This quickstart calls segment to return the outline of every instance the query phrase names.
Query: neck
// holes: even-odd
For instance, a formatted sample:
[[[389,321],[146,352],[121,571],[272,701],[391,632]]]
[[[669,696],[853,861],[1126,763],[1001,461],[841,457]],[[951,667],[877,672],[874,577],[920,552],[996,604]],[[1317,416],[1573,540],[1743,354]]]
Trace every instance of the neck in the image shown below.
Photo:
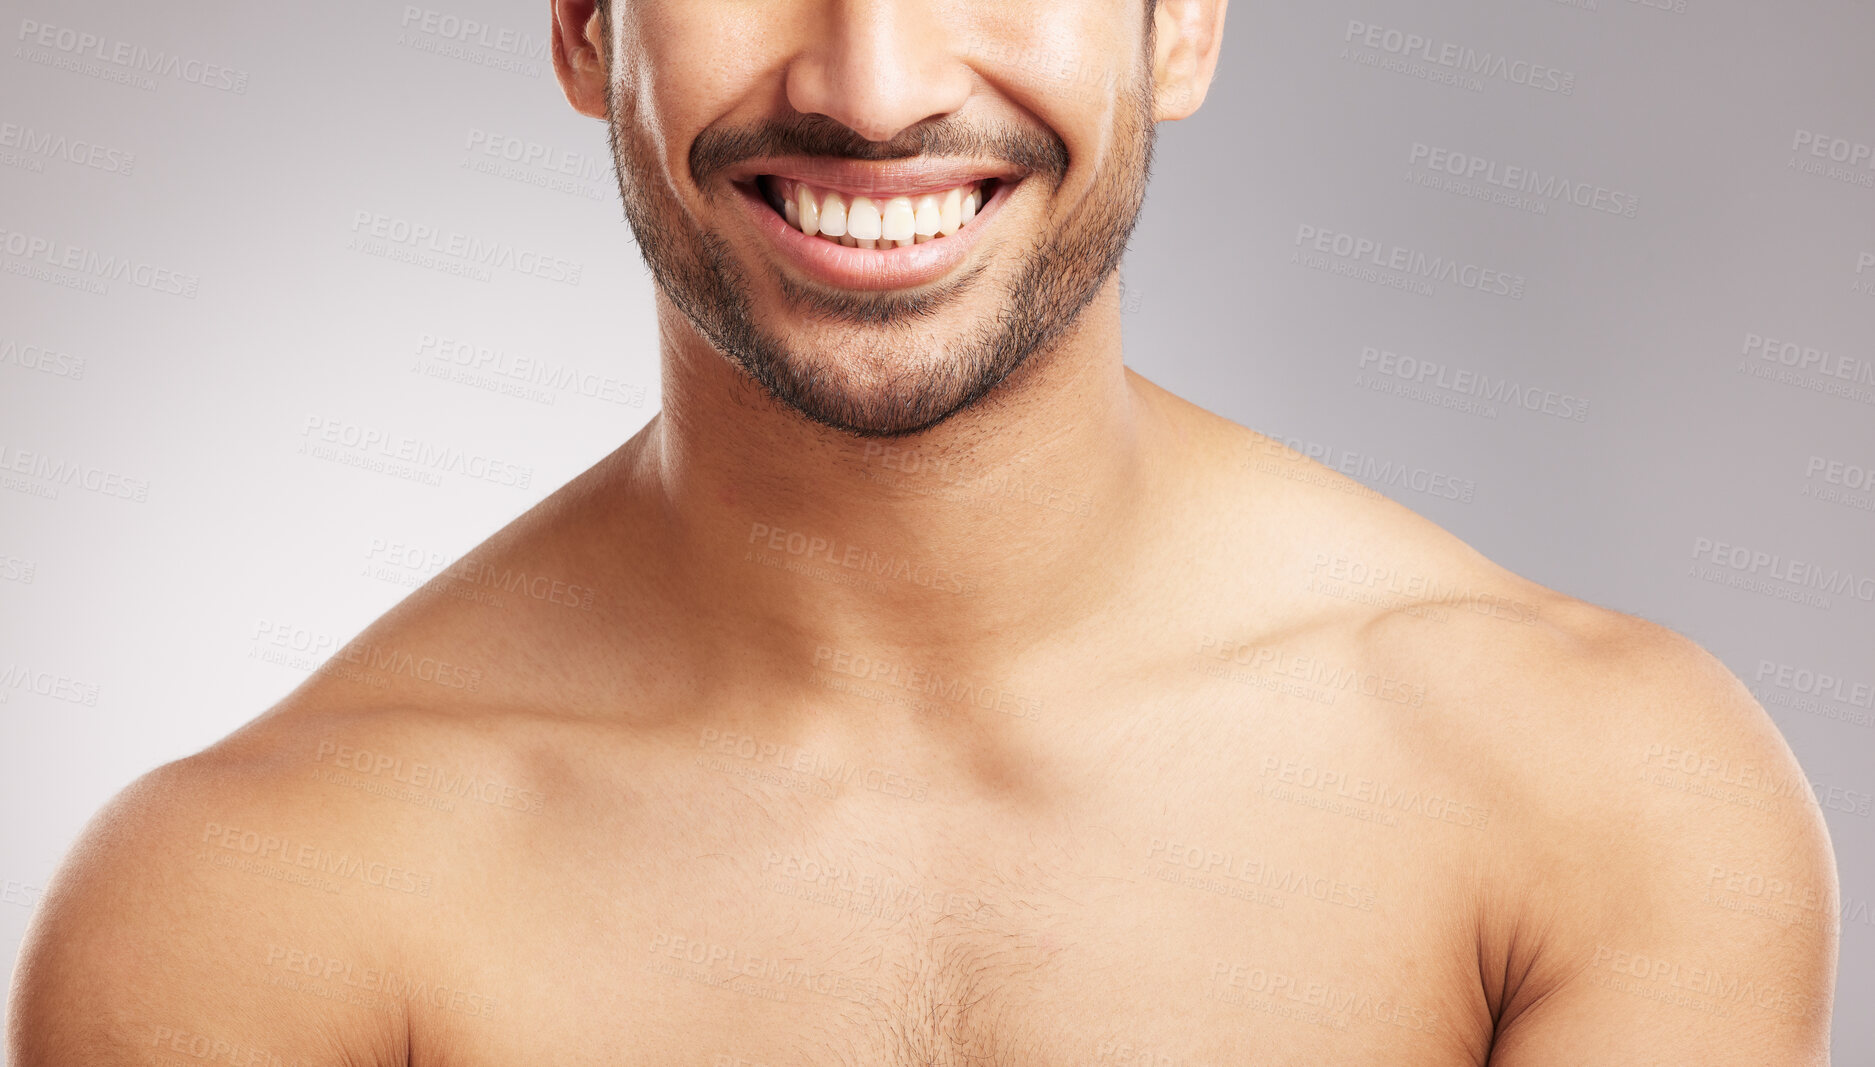
[[[1033,356],[980,403],[927,431],[899,438],[860,438],[816,424],[775,402],[718,353],[660,296],[662,411],[645,436],[631,481],[659,504],[661,526],[651,533],[662,580],[711,639],[797,674],[838,654],[908,657],[935,666],[995,668],[1020,652],[1010,635],[1034,642],[1072,626],[1103,606],[1089,590],[1118,590],[1139,552],[1141,516],[1148,513],[1145,453],[1151,411],[1122,363],[1116,276],[1054,346]]]

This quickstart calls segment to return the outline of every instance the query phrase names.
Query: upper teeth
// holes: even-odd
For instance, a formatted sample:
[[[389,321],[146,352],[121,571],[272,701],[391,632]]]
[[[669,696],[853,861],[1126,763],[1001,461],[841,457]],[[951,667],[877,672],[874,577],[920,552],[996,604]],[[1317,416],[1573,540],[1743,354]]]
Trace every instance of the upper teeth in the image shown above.
[[[951,235],[973,219],[982,203],[982,192],[976,183],[913,197],[903,196],[886,199],[844,195],[838,192],[818,189],[792,179],[776,178],[775,189],[782,201],[785,221],[802,232],[851,247],[878,248],[900,247]]]

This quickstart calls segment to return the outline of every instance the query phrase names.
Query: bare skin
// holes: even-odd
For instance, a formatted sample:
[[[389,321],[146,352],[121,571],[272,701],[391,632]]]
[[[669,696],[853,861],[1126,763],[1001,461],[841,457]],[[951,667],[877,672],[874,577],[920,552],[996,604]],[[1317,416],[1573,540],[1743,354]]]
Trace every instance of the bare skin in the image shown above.
[[[1736,678],[1685,637],[1522,580],[1398,504],[1153,386],[1123,366],[1112,279],[1067,334],[962,413],[912,437],[862,439],[812,422],[760,392],[661,296],[664,409],[643,431],[379,620],[290,697],[213,748],[146,775],[98,816],[48,891],[14,976],[9,1061],[16,1064],[771,1064],[1455,1065],[1825,1063],[1835,960],[1835,873],[1822,816],[1788,748]],[[877,92],[885,33],[812,51],[790,70],[791,100],[880,140],[946,104]],[[1166,2],[1153,61],[1160,120],[1195,110],[1215,62],[1222,3]],[[592,108],[607,53],[589,6],[562,0],[556,58],[574,105]],[[1098,124],[1027,97],[1082,157],[1100,154]],[[1056,209],[1035,194],[1005,206],[1007,233]],[[717,92],[732,93],[740,51],[716,32]],[[930,325],[935,336],[986,312],[976,291]],[[756,315],[786,324],[781,296],[762,288]],[[904,82],[949,92],[944,69]]]

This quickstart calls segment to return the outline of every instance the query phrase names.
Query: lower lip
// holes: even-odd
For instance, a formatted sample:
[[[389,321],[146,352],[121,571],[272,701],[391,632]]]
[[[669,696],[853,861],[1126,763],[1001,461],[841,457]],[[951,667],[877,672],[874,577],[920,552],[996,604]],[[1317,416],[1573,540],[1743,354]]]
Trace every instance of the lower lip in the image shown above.
[[[851,248],[819,236],[809,236],[787,223],[763,198],[753,182],[734,186],[756,218],[757,227],[773,242],[787,260],[813,278],[834,287],[861,290],[888,290],[912,287],[937,281],[958,268],[989,221],[998,211],[1016,182],[999,181],[993,194],[970,222],[952,235],[909,246],[886,249]]]

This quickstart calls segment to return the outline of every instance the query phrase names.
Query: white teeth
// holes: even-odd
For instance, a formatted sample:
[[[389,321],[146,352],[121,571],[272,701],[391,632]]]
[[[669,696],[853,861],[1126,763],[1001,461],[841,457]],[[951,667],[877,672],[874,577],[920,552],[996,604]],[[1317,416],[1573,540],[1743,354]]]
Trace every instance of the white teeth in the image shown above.
[[[880,198],[844,195],[833,191],[822,192],[794,179],[775,179],[783,216],[790,226],[809,236],[819,236],[844,246],[887,250],[913,246],[954,234],[977,216],[985,198],[977,185],[959,186],[937,193]]]
[[[844,199],[839,193],[829,192],[823,200],[820,207],[819,220],[820,234],[838,239],[848,233],[848,215]]]
[[[915,234],[927,237],[937,234],[941,223],[941,211],[937,197],[926,194],[916,200],[914,230]]]
[[[871,198],[860,196],[854,197],[848,209],[847,223],[849,233],[857,239],[863,241],[871,240],[875,241],[882,236],[882,221],[878,205]]]
[[[820,210],[813,195],[806,185],[796,185],[796,197],[791,203],[799,220],[798,226],[807,236],[814,236],[820,232]],[[790,216],[789,222],[795,222],[795,218]]]
[[[882,212],[882,235],[896,242],[912,240],[915,230],[915,211],[912,201],[906,197],[896,197],[887,201]]]

